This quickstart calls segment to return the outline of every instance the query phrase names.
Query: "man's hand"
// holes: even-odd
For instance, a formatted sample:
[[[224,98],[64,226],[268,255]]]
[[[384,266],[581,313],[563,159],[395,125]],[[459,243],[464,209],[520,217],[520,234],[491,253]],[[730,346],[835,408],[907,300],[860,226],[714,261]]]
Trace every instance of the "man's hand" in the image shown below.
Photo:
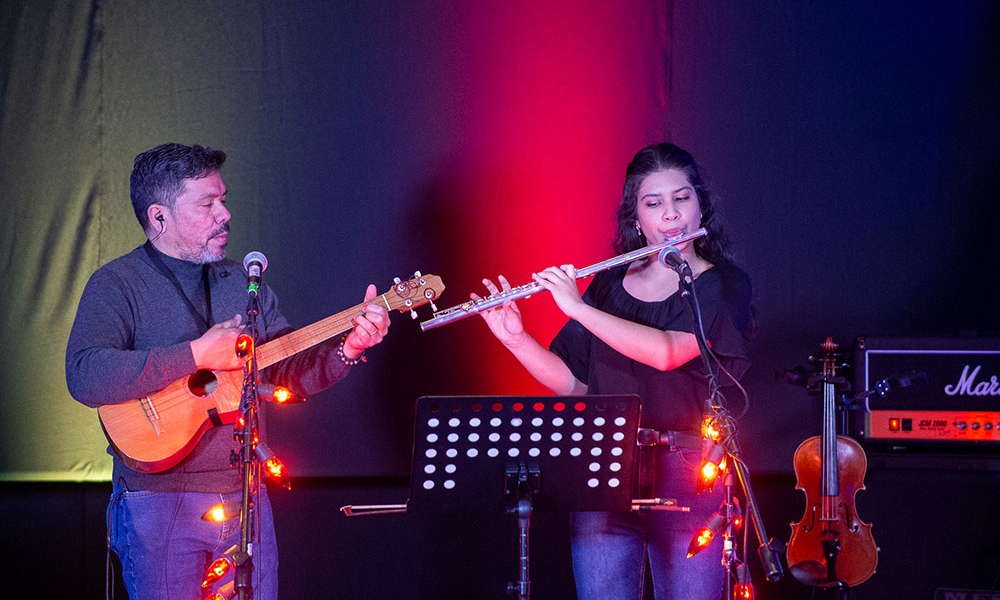
[[[368,303],[377,296],[377,290],[374,284],[369,284],[363,300],[367,303],[360,314],[354,318],[355,326],[345,339],[343,348],[344,354],[348,359],[354,359],[361,355],[366,349],[379,343],[384,339],[390,324],[389,314],[386,307],[378,303]]]
[[[237,339],[241,332],[242,315],[237,314],[234,318],[214,325],[200,337],[194,340],[190,344],[196,367],[200,369],[213,370],[232,370],[244,368],[244,361],[237,356],[235,347]]]

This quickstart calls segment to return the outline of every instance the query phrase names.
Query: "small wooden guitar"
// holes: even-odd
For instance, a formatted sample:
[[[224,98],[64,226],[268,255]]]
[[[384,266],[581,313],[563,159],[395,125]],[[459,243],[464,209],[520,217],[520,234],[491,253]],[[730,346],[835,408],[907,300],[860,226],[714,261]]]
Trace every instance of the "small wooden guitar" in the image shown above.
[[[236,422],[239,416],[243,384],[243,370],[221,371],[202,370],[174,382],[155,394],[123,403],[103,405],[98,408],[100,422],[113,450],[129,467],[140,472],[155,473],[169,469],[185,458],[211,427]],[[407,281],[396,280],[392,288],[374,299],[360,304],[308,326],[257,346],[256,355],[258,368],[262,369],[354,328],[353,319],[369,304],[383,304],[390,310],[410,311],[437,298],[445,288],[439,276],[423,275],[419,273]]]

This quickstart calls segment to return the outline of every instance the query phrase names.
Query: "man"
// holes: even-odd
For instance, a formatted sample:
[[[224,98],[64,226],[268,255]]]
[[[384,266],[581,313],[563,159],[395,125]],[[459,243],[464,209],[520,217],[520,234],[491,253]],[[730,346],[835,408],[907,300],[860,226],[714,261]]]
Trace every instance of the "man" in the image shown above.
[[[91,277],[83,293],[67,347],[66,370],[69,391],[76,400],[90,407],[123,404],[156,395],[169,385],[202,370],[219,372],[242,370],[245,362],[235,352],[248,304],[247,277],[241,264],[225,257],[231,215],[227,207],[227,190],[219,171],[227,155],[211,148],[169,143],[136,156],[129,186],[134,212],[149,241],[98,269]],[[121,561],[125,584],[131,599],[197,600],[203,596],[201,585],[206,566],[240,541],[240,515],[217,524],[201,518],[211,506],[242,500],[241,469],[231,465],[234,450],[240,448],[232,425],[212,426],[175,464],[150,466],[123,459],[113,448],[113,492],[108,511],[108,542]],[[312,347],[265,369],[264,378],[302,395],[314,394],[341,380],[363,357],[363,352],[383,340],[389,325],[388,311],[378,303],[368,304],[347,335]],[[270,504],[263,484],[254,505],[252,594],[256,600],[277,600],[277,555]],[[292,331],[270,287],[263,284],[257,294],[259,309],[256,319],[259,344]],[[376,297],[375,285],[367,286],[365,303]]]

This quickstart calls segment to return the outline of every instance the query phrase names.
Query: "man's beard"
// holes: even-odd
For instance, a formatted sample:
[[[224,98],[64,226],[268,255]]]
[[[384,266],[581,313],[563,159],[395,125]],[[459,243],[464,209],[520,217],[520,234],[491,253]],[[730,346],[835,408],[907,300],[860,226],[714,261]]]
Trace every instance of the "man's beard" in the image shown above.
[[[207,243],[195,252],[186,253],[185,260],[198,264],[206,264],[220,261],[226,257],[225,246],[217,251],[211,250]],[[228,233],[229,229],[228,223],[225,223],[208,237],[209,241],[214,238],[223,233]]]

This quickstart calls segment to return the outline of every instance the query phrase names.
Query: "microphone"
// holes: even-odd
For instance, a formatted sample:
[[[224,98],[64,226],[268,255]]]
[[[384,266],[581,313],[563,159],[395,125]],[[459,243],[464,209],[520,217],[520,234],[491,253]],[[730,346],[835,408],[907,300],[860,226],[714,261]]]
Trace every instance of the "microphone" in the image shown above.
[[[245,256],[243,264],[248,273],[248,293],[256,297],[259,288],[263,271],[267,269],[268,260],[263,253],[252,251]]]
[[[675,246],[667,246],[659,252],[659,262],[663,265],[674,270],[681,276],[691,276],[691,271],[687,262],[682,258],[681,253]]]

